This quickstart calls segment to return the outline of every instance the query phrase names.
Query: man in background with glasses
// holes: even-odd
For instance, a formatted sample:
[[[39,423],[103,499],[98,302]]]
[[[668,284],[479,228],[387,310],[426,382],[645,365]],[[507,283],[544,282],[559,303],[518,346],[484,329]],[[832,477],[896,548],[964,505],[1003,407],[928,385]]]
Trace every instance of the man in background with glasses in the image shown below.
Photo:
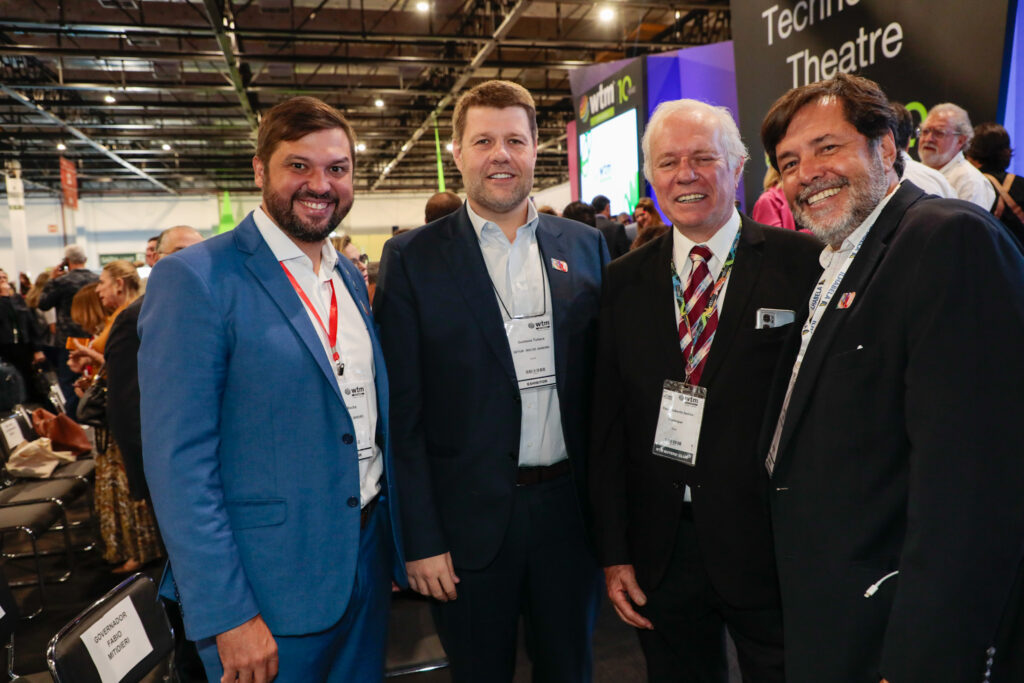
[[[941,103],[932,108],[919,130],[919,153],[924,164],[941,172],[955,189],[959,198],[976,204],[986,211],[990,211],[995,201],[995,190],[982,174],[965,159],[963,151],[968,145],[973,135],[973,129],[967,111],[952,103]]]

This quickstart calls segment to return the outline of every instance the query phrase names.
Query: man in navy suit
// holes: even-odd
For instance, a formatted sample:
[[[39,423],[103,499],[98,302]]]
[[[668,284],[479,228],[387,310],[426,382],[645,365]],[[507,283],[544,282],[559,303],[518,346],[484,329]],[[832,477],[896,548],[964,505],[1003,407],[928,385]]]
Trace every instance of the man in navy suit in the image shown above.
[[[187,636],[196,641],[210,681],[366,681],[382,679],[392,575],[402,580],[403,568],[390,459],[387,378],[361,274],[325,239],[350,209],[353,197],[354,141],[351,127],[338,111],[316,99],[301,96],[276,105],[262,119],[253,167],[263,203],[234,230],[161,260],[152,271],[140,320],[139,370],[145,471],[181,603]]]
[[[469,199],[459,211],[387,242],[375,302],[385,355],[392,370],[392,411],[396,471],[401,489],[410,586],[434,599],[434,617],[456,681],[511,681],[514,670],[518,619],[523,614],[535,680],[566,683],[591,680],[591,635],[599,597],[599,571],[586,541],[584,491],[589,405],[601,271],[609,256],[601,233],[579,223],[537,213],[529,199],[538,147],[534,101],[526,90],[511,82],[489,81],[462,95],[453,113],[453,150]]]

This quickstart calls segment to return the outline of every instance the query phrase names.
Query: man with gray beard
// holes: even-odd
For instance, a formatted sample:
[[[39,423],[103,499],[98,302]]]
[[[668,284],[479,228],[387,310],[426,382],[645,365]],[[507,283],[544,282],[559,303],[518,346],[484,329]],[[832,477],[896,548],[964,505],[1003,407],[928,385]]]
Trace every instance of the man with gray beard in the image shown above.
[[[967,203],[928,196],[909,182],[898,183],[900,160],[892,135],[893,115],[885,95],[873,81],[845,74],[791,91],[774,103],[762,126],[762,140],[797,219],[828,244],[820,256],[825,271],[812,294],[790,377],[778,383],[769,407],[781,415],[763,434],[766,467],[772,476],[772,511],[785,629],[787,679],[793,683],[1021,681],[1024,648],[1009,645],[1021,632],[1020,590],[1024,552],[1024,471],[1015,423],[1024,410],[1024,367],[1016,356],[1024,330],[1024,257],[1014,240],[990,215]]]

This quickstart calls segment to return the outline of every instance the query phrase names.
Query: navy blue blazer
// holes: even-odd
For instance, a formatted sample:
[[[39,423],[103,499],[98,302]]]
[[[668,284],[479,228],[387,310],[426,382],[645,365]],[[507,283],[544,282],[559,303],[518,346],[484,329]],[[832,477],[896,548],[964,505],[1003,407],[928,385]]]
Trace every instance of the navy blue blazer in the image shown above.
[[[342,617],[354,584],[360,536],[359,478],[353,426],[319,338],[303,306],[250,215],[236,229],[161,260],[152,271],[139,323],[141,342],[139,357],[144,464],[151,495],[181,600],[187,636],[194,640],[217,635],[260,613],[274,635],[300,635],[325,630]],[[405,580],[390,450],[387,376],[362,277],[345,258],[338,259],[338,274],[357,303],[373,344],[379,420],[377,438],[384,456],[383,505],[393,521],[395,577]]]
[[[455,566],[470,569],[484,567],[498,552],[509,518],[517,473],[521,419],[520,395],[500,309],[475,233],[465,207],[449,216],[389,240],[385,246],[374,304],[384,350],[391,372],[391,415],[396,471],[401,489],[407,559],[415,560],[451,552]],[[536,234],[551,292],[558,394],[565,442],[584,515],[585,461],[588,446],[588,418],[602,267],[608,260],[607,246],[598,230],[573,221],[541,214]],[[565,272],[556,267],[555,262],[565,263]]]

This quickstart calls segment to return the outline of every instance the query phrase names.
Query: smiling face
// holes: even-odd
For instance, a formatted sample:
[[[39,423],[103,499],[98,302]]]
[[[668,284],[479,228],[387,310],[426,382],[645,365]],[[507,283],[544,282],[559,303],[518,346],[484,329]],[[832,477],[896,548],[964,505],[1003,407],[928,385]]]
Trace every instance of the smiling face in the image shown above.
[[[934,169],[940,169],[948,163],[963,147],[967,140],[966,136],[956,133],[956,125],[951,112],[942,111],[929,114],[921,126],[919,145],[919,152],[922,162]]]
[[[279,142],[265,165],[257,156],[253,160],[256,185],[263,190],[262,208],[281,230],[298,242],[315,243],[324,240],[337,226],[349,211],[353,202],[352,157],[348,138],[340,127],[316,131],[296,140]]]
[[[836,248],[861,224],[898,181],[892,170],[896,152],[892,134],[884,135],[875,146],[851,124],[847,122],[841,101],[831,98],[816,101],[801,108],[793,117],[785,134],[775,148],[784,191],[797,223],[809,229],[820,239]]]
[[[476,213],[502,227],[509,224],[516,227],[525,223],[528,197],[533,185],[533,173],[537,155],[537,144],[533,136],[526,111],[518,105],[499,109],[490,107],[471,107],[467,111],[461,140],[454,141],[453,154],[463,179],[468,200]]]
[[[658,204],[674,226],[690,239],[698,243],[706,241],[727,222],[733,211],[737,185],[742,169],[742,163],[731,169],[714,117],[698,110],[675,112],[663,120],[651,138],[651,183],[657,196]]]

